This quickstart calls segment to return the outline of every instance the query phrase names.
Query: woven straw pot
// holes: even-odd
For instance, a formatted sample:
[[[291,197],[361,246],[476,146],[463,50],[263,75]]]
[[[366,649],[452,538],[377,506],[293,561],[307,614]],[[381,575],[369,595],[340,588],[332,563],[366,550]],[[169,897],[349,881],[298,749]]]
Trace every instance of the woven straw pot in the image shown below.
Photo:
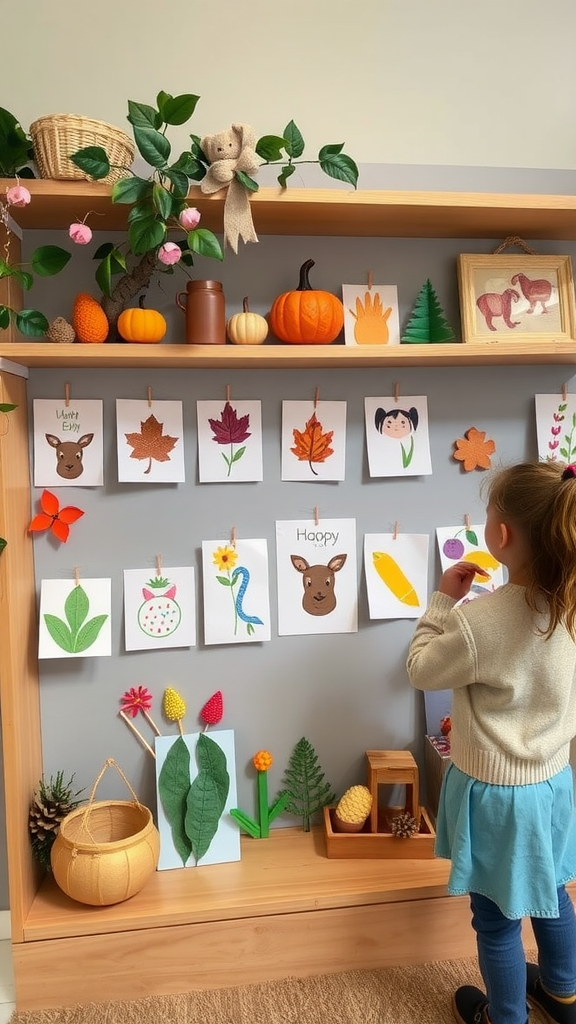
[[[35,161],[42,178],[61,180],[91,180],[88,175],[69,160],[70,155],[88,146],[99,146],[106,150],[110,163],[130,167],[134,159],[135,147],[129,136],[119,129],[104,122],[70,114],[54,114],[39,118],[30,125],[30,134],[33,145]],[[106,178],[100,180],[106,183],[114,183],[127,175],[121,167],[114,167]]]
[[[159,855],[159,834],[153,822],[151,810],[139,803],[134,793],[134,801],[93,801],[95,789],[104,771],[109,764],[119,767],[109,758],[96,782],[87,805],[73,811],[63,819],[51,851],[51,864],[54,877],[59,887],[71,898],[81,903],[97,906],[109,905],[127,900],[141,890],[157,866]]]

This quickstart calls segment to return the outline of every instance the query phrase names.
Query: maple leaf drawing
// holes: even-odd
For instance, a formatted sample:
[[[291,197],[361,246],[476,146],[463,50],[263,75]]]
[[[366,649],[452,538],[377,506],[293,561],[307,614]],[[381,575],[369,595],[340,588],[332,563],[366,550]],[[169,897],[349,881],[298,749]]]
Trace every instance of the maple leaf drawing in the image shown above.
[[[228,468],[227,474],[229,478],[232,465],[242,457],[246,450],[246,445],[234,451],[233,444],[242,442],[251,436],[251,432],[247,429],[249,425],[249,414],[238,417],[236,410],[226,401],[220,420],[207,418],[214,435],[212,439],[218,444],[230,446],[230,455],[221,453]]]
[[[161,462],[171,461],[169,453],[177,443],[178,438],[163,434],[163,426],[152,413],[145,421],[141,421],[141,429],[140,433],[133,432],[125,434],[126,442],[134,449],[130,454],[130,458],[141,460],[148,459],[148,465],[143,474],[149,474],[152,467],[152,459]]]
[[[299,461],[304,461],[308,462],[313,475],[318,475],[312,463],[322,463],[335,452],[330,446],[334,431],[323,432],[322,424],[318,420],[315,412],[307,422],[304,432],[293,428],[294,447],[290,449]]]

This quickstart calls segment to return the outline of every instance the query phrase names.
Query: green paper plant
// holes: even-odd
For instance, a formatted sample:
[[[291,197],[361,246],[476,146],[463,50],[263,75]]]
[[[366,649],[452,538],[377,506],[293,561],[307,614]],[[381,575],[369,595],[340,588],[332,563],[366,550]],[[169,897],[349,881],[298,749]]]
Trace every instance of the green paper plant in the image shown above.
[[[420,290],[410,318],[401,339],[401,343],[414,343],[418,344],[447,342],[453,340],[455,336],[454,332],[444,317],[444,313],[431,283],[428,278]]]
[[[191,854],[197,862],[205,855],[216,833],[227,800],[230,783],[225,754],[213,740],[201,732],[196,745],[196,758],[199,771],[194,780],[190,783],[190,753],[183,736],[178,737],[169,749],[159,775],[158,788],[163,808],[170,826],[175,848],[185,866]]]
[[[108,614],[99,614],[88,620],[89,606],[89,598],[80,584],[74,586],[66,598],[64,608],[66,621],[50,613],[44,614],[44,620],[48,631],[55,644],[67,653],[72,654],[81,653],[90,648],[96,640],[105,622],[108,618]]]
[[[267,773],[273,762],[272,754],[265,750],[260,750],[253,756],[253,764],[257,771],[258,821],[256,821],[240,809],[236,808],[230,810],[230,814],[242,829],[254,838],[260,839],[269,838],[269,827],[271,823],[285,808],[290,797],[287,792],[281,793],[269,807]]]
[[[311,820],[314,814],[325,806],[334,802],[336,798],[329,783],[325,782],[325,776],[319,764],[317,755],[312,744],[303,736],[296,745],[290,757],[283,781],[285,787],[281,795],[285,793],[289,796],[284,810],[289,813],[302,818],[303,831],[310,832]]]

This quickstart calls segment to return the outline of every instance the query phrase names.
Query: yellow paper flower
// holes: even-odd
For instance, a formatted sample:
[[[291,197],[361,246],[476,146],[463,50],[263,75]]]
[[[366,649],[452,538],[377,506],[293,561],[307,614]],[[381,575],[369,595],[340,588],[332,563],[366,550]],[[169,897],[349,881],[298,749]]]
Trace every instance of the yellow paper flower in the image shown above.
[[[273,758],[270,752],[264,750],[260,750],[253,756],[253,764],[257,771],[262,772],[268,771],[273,763]]]
[[[238,555],[235,549],[229,546],[219,547],[213,554],[213,563],[221,570],[233,569],[237,561]]]

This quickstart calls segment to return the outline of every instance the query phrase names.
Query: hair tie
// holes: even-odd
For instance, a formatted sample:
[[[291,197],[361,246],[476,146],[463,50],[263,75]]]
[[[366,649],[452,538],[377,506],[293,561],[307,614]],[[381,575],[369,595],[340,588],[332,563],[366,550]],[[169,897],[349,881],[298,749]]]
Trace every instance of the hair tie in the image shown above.
[[[567,465],[562,474],[561,479],[564,481],[576,477],[576,463]]]

